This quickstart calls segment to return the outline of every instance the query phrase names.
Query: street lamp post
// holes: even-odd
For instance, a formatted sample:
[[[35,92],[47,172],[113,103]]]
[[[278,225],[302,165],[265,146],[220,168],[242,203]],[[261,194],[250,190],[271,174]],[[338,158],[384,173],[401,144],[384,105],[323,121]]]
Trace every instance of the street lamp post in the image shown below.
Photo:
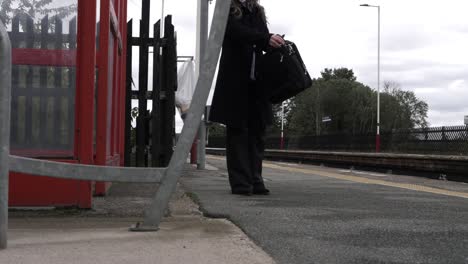
[[[380,10],[380,6],[369,5],[367,4],[363,4],[360,6],[365,7],[373,7],[377,8],[378,12],[378,55],[377,84],[378,88],[377,99],[377,124],[376,143],[376,152],[380,152],[380,52],[381,32],[381,21]]]

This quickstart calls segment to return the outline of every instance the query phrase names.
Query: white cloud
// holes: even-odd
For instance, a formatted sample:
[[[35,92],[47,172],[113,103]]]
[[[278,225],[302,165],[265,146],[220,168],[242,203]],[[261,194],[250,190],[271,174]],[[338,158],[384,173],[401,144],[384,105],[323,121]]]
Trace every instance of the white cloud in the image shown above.
[[[431,110],[429,114],[433,116],[431,124],[438,126],[451,124],[456,125],[463,125],[463,118],[468,112],[468,105],[467,101],[468,95],[468,82],[465,80],[456,80],[447,84],[446,89],[432,88],[420,88],[416,89],[416,93],[423,99],[426,101],[431,102],[430,108]]]
[[[468,23],[465,12],[468,8],[468,2],[461,0],[438,1],[432,0],[427,1],[407,0],[377,1],[373,0],[366,3],[381,6],[381,35],[382,81],[390,80],[399,82],[404,89],[415,91],[418,97],[428,102],[430,107],[429,118],[430,123],[435,125],[462,124],[463,113],[468,114],[468,105],[463,98],[468,98],[468,53],[464,51],[468,45]],[[262,1],[268,11],[272,30],[283,30],[288,31],[290,39],[297,42],[310,71],[315,76],[319,75],[321,70],[326,67],[348,67],[354,69],[359,81],[377,88],[376,78],[377,62],[377,9],[358,6],[367,1],[347,0],[313,1],[289,0],[285,6],[284,1]]]

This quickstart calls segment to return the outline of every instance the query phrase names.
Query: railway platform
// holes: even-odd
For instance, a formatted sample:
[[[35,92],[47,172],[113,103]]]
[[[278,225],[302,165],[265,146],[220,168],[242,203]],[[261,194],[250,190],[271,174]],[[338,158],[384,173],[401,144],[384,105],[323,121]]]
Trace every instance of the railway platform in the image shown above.
[[[195,171],[182,178],[182,185],[198,200],[205,215],[217,218],[227,218],[237,225],[278,263],[464,263],[468,263],[468,186],[464,183],[418,177],[289,163],[268,161],[264,163],[264,176],[267,187],[272,191],[270,196],[235,196],[230,194],[224,156],[208,156],[209,171]]]

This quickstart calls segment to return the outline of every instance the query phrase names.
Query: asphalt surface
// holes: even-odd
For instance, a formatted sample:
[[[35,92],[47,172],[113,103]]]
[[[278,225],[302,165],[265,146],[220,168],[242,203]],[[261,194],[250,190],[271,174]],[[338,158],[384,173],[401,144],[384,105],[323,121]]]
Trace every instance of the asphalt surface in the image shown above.
[[[278,168],[264,168],[264,175],[267,187],[272,191],[272,195],[247,197],[231,195],[229,191],[225,161],[210,156],[207,163],[219,169],[206,171],[189,171],[182,179],[182,184],[199,202],[204,213],[212,217],[224,217],[231,220],[279,263],[399,263],[459,263],[468,264],[468,199],[424,191],[420,187],[428,186],[457,192],[463,195],[468,193],[468,184],[454,183],[410,177],[360,173],[309,166],[273,163]],[[363,183],[367,179],[376,179],[389,182],[410,183],[410,190],[377,184]],[[352,175],[364,180],[363,182],[325,177],[320,171],[330,172],[341,175]],[[311,172],[297,172],[298,168]]]

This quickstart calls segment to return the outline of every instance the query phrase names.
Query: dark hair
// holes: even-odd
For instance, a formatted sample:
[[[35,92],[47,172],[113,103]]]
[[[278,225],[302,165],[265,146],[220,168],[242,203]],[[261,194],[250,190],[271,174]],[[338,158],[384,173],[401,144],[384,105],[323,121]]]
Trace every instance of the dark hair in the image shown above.
[[[252,11],[253,10],[257,9],[265,23],[267,23],[264,7],[259,4],[259,0],[246,0],[246,5],[248,9]],[[231,3],[231,13],[234,17],[239,18],[243,17],[242,5],[240,1],[238,0],[232,0]]]

